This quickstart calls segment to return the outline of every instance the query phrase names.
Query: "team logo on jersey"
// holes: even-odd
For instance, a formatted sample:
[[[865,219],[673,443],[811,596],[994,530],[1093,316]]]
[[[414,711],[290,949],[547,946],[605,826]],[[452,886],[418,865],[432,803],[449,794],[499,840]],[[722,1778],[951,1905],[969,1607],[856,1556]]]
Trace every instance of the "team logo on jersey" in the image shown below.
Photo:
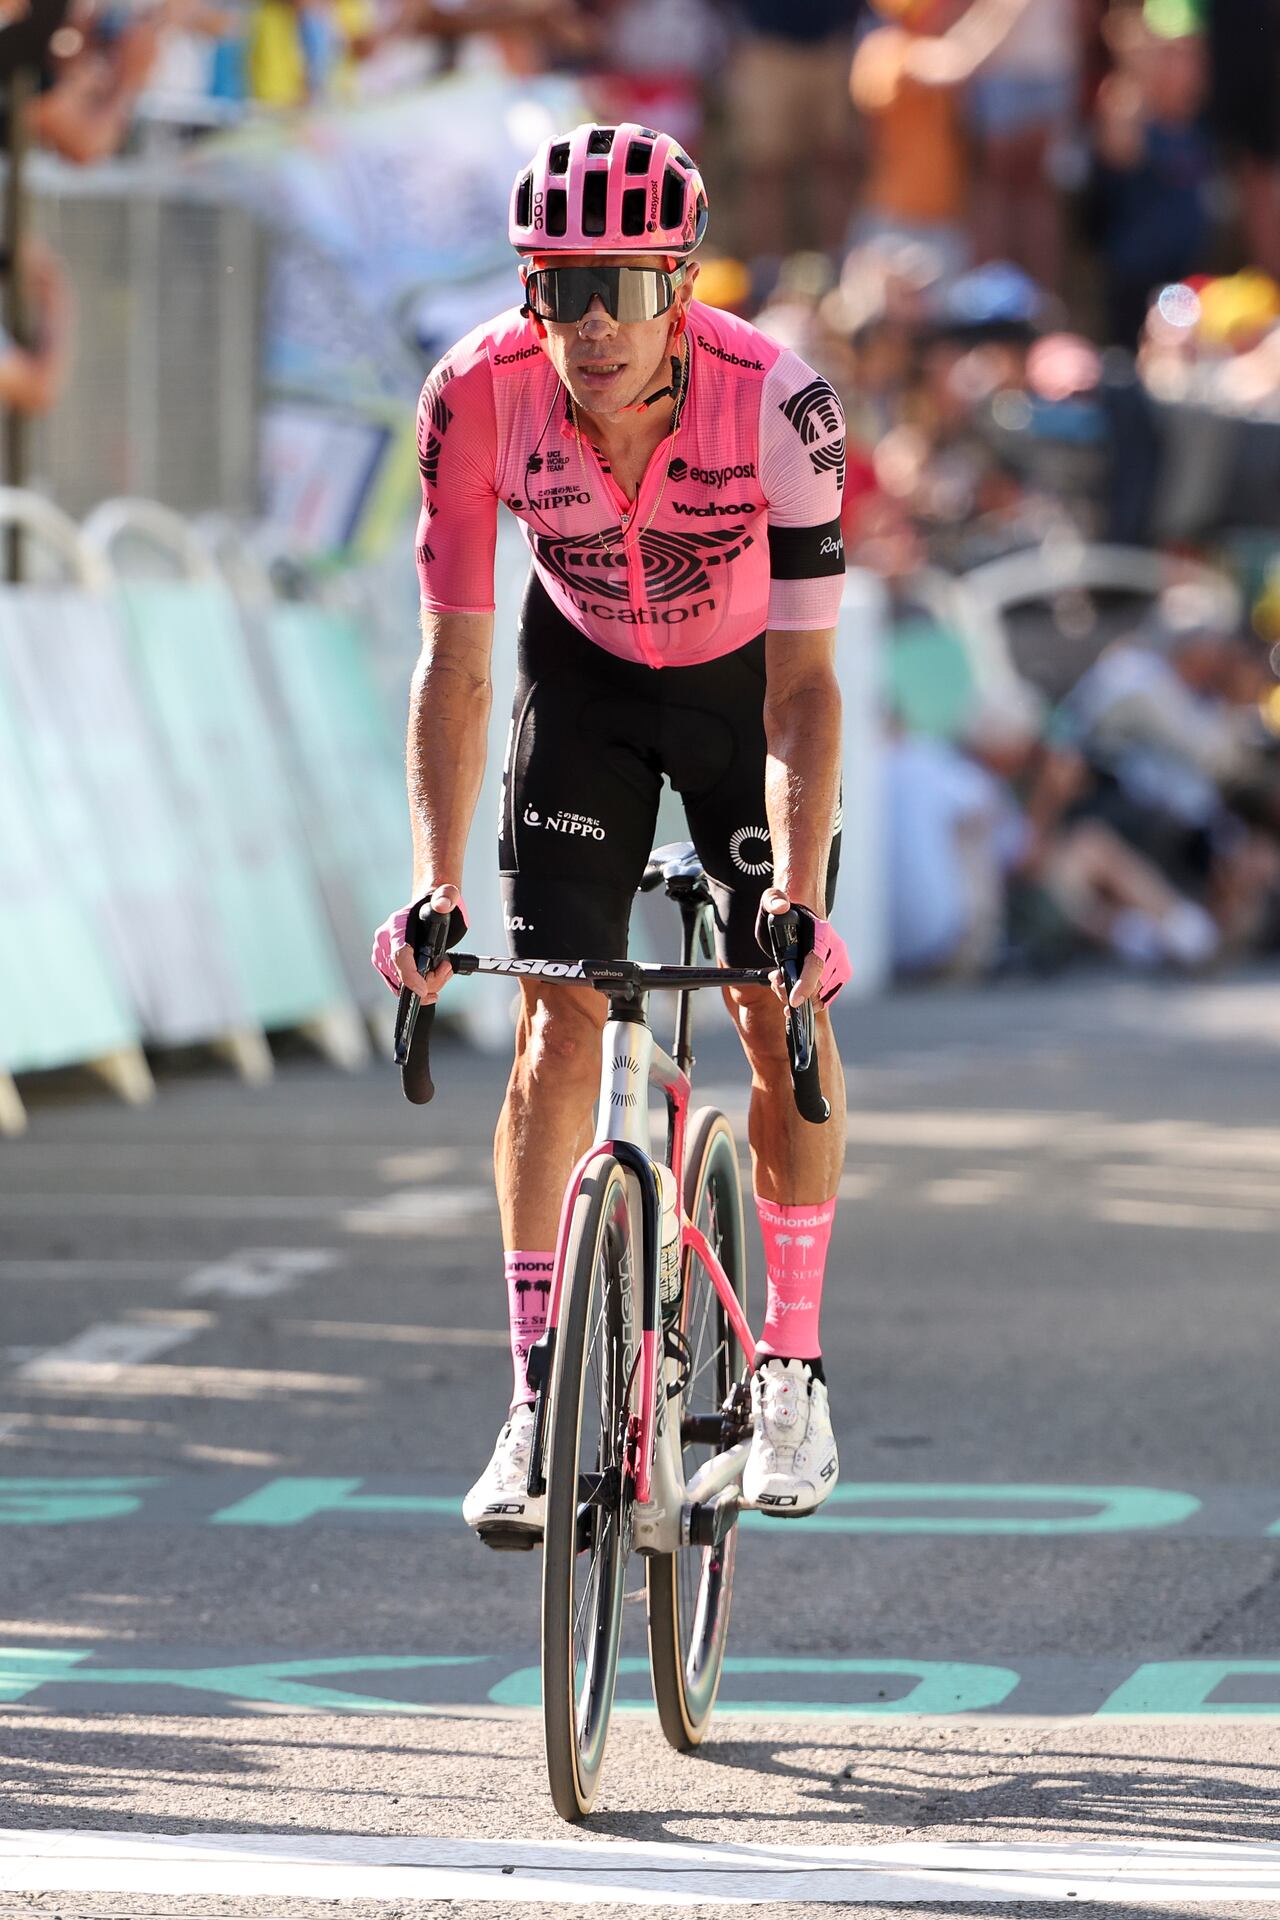
[[[757,511],[755,504],[746,502],[719,504],[712,502],[702,506],[693,505],[675,499],[672,503],[675,514],[679,516],[704,518],[751,514]]]
[[[781,409],[808,450],[810,460],[815,472],[836,470],[839,487],[843,488],[845,475],[845,443],[843,414],[835,392],[826,380],[816,376],[811,383],[781,404]]]
[[[722,361],[735,366],[752,370],[765,371],[763,362],[757,359],[744,358],[719,346],[702,335],[696,335],[700,347],[710,354]]]
[[[718,489],[723,488],[735,480],[755,479],[756,467],[754,461],[724,467],[710,468],[691,467],[682,457],[670,461],[668,467],[668,477],[677,484],[689,479],[695,483]]]
[[[454,377],[452,368],[445,362],[441,362],[429,377],[422,390],[418,452],[420,472],[429,486],[433,488],[437,485],[442,439],[454,416],[444,397],[444,390]],[[430,424],[423,437],[423,427],[428,419]]]
[[[443,437],[454,416],[443,398],[445,389],[455,376],[453,370],[447,363],[442,360],[425,382],[422,394],[424,406],[429,413],[434,429]]]
[[[731,860],[738,870],[750,877],[762,877],[771,873],[773,869],[771,844],[767,827],[750,826],[738,829],[730,836],[729,849]]]
[[[709,569],[729,564],[751,546],[753,538],[743,527],[695,533],[644,530],[639,539],[647,600],[658,605],[709,590]],[[556,579],[571,589],[588,590],[612,600],[628,601],[629,595],[626,579],[616,577],[616,561],[609,560],[595,535],[580,537],[534,536],[538,562]]]

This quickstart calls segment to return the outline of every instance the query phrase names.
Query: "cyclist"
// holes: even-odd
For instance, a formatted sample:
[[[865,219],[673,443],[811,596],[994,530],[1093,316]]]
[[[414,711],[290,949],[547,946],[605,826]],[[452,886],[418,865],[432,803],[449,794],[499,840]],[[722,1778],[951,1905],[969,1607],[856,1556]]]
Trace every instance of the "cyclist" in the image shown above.
[[[509,235],[520,257],[523,304],[475,330],[444,356],[424,385],[417,422],[423,498],[417,541],[424,646],[412,681],[408,757],[416,897],[465,926],[460,890],[464,851],[483,774],[489,711],[496,509],[501,501],[520,519],[532,562],[519,625],[519,669],[505,759],[499,842],[506,928],[516,958],[623,954],[631,905],[650,850],[664,772],[684,799],[691,834],[714,891],[721,963],[759,965],[758,916],[798,906],[807,956],[795,999],[817,999],[821,1073],[834,1113],[825,1128],[800,1120],[791,1095],[780,988],[731,989],[730,1004],[751,1070],[750,1143],[767,1270],[767,1313],[752,1376],[753,1439],[742,1485],[747,1503],[781,1515],[809,1512],[831,1493],[838,1471],[817,1323],[844,1142],[843,1077],[825,1006],[849,976],[847,951],[826,920],[838,856],[840,704],[833,635],[845,572],[840,523],[845,428],[836,394],[805,363],[747,324],[693,299],[708,205],[698,169],[669,135],[626,124],[582,127],[545,141],[513,186]],[[589,1142],[605,1002],[591,987],[549,986],[521,977],[514,1064],[494,1144],[514,1365],[514,1396],[491,1461],[463,1504],[468,1525],[542,1530],[544,1501],[525,1491],[532,1418],[525,1356],[545,1326],[561,1197],[573,1162]],[[434,1003],[451,974],[446,958],[424,979],[406,939],[407,907],[378,929],[373,960],[390,984]]]

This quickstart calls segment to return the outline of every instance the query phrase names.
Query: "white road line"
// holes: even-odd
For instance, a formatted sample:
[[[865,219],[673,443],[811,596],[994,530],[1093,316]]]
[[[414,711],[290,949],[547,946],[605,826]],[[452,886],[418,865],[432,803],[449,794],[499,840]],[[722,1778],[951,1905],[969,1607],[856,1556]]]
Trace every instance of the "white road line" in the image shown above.
[[[0,1892],[75,1892],[260,1899],[500,1901],[504,1910],[560,1903],[682,1908],[712,1903],[1017,1903],[1070,1901],[1129,1905],[1266,1901],[1280,1899],[1280,1844],[1243,1842],[901,1842],[856,1846],[687,1845],[671,1842],[493,1840],[287,1835],[143,1835],[125,1832],[0,1830]]]
[[[187,1298],[215,1297],[247,1299],[261,1299],[293,1290],[304,1278],[331,1269],[337,1262],[337,1253],[325,1249],[272,1248],[248,1248],[194,1270],[181,1283],[178,1293]]]
[[[376,1201],[352,1204],[341,1214],[341,1224],[347,1232],[375,1235],[424,1236],[468,1229],[495,1206],[492,1188],[485,1187],[442,1188],[406,1188],[395,1191]]]
[[[1176,1230],[1197,1229],[1220,1231],[1275,1233],[1277,1225],[1276,1213],[1256,1209],[1218,1207],[1155,1201],[1113,1199],[1103,1201],[1094,1207],[1094,1217],[1109,1223],[1142,1227],[1159,1227]]]
[[[1280,1185],[1275,1178],[1261,1173],[1211,1167],[1171,1166],[1145,1166],[1121,1163],[1104,1166],[1097,1170],[1102,1184],[1109,1187],[1174,1193],[1180,1199],[1191,1197],[1211,1203],[1222,1202],[1230,1204],[1244,1202],[1280,1209]]]
[[[280,1332],[307,1338],[378,1342],[394,1345],[508,1347],[510,1335],[505,1328],[483,1329],[421,1325],[310,1320],[283,1321]]]
[[[68,1257],[30,1260],[0,1260],[0,1282],[42,1282],[61,1279],[77,1280],[96,1279],[115,1281],[139,1279],[163,1279],[183,1271],[187,1263],[181,1260],[126,1260]]]
[[[126,1370],[181,1345],[208,1324],[208,1315],[187,1313],[179,1315],[94,1324],[65,1344],[40,1352],[15,1369],[14,1378],[20,1382],[63,1386],[80,1382],[102,1384],[119,1379]]]
[[[890,1171],[888,1165],[876,1164],[849,1170],[842,1175],[838,1189],[838,1197],[843,1200],[853,1200],[865,1198],[878,1191],[884,1186]]]
[[[185,1194],[172,1192],[147,1194],[119,1191],[100,1194],[85,1193],[17,1194],[4,1196],[6,1215],[42,1218],[46,1217],[125,1218],[132,1220],[271,1220],[330,1221],[343,1209],[361,1204],[357,1199],[292,1195]]]
[[[949,1178],[934,1180],[923,1189],[923,1197],[928,1204],[942,1206],[981,1206],[1011,1198],[1023,1186],[1025,1175],[1015,1170],[985,1170],[971,1169]]]
[[[379,1176],[389,1182],[429,1180],[442,1177],[454,1171],[461,1162],[461,1153],[457,1148],[433,1147],[388,1155],[376,1161],[376,1170]]]
[[[923,1148],[962,1151],[1016,1151],[1047,1145],[1061,1128],[1070,1125],[1072,1117],[1036,1111],[964,1111],[960,1110],[854,1111],[848,1115],[847,1138],[850,1145]]]

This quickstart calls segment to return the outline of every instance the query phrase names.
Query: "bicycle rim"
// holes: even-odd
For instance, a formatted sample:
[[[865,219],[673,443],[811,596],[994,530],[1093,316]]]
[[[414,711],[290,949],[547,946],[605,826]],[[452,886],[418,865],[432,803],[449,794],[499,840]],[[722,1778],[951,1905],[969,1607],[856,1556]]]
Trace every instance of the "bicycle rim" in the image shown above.
[[[557,1336],[547,1468],[547,1505],[543,1562],[542,1641],[543,1712],[549,1778],[554,1805],[564,1818],[574,1821],[589,1811],[595,1796],[612,1707],[620,1645],[626,1550],[625,1446],[633,1354],[632,1237],[627,1176],[616,1161],[604,1160],[588,1175],[575,1203],[566,1262],[566,1284]]]
[[[656,1702],[664,1735],[680,1751],[697,1746],[704,1736],[718,1691],[727,1635],[737,1543],[736,1527],[717,1548],[689,1546],[672,1555],[652,1557],[647,1564],[650,1658]],[[715,1449],[688,1436],[689,1420],[717,1415],[745,1360],[708,1273],[692,1253],[686,1255],[680,1329],[691,1350],[689,1376],[681,1401],[683,1468],[687,1480]],[[711,1109],[702,1109],[692,1120],[684,1197],[687,1214],[706,1235],[741,1300],[745,1300],[745,1267],[741,1191],[733,1135],[725,1118]]]

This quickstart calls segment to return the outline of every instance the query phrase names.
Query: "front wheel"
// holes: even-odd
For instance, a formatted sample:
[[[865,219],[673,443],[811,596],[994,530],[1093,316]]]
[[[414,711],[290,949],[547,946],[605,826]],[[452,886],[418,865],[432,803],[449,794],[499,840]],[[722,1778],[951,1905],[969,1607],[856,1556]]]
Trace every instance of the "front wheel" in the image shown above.
[[[672,1747],[685,1752],[700,1744],[709,1723],[719,1685],[726,1643],[737,1542],[736,1527],[715,1547],[686,1546],[676,1554],[651,1557],[647,1564],[648,1631],[654,1694],[663,1733]],[[672,1405],[680,1408],[683,1469],[686,1480],[721,1447],[714,1436],[722,1406],[744,1368],[745,1358],[708,1272],[691,1249],[685,1256],[680,1331],[687,1346],[688,1369],[683,1394]],[[741,1189],[734,1138],[725,1116],[708,1107],[693,1116],[686,1159],[684,1206],[688,1217],[704,1234],[745,1308],[745,1256]]]
[[[542,1673],[544,1728],[550,1788],[556,1809],[566,1820],[577,1820],[591,1809],[602,1764],[615,1687],[621,1634],[629,1489],[626,1483],[626,1447],[634,1353],[634,1255],[638,1240],[632,1229],[629,1178],[616,1160],[601,1157],[586,1174],[574,1205],[566,1254],[564,1293],[556,1338],[546,1470],[547,1492],[542,1589]]]

